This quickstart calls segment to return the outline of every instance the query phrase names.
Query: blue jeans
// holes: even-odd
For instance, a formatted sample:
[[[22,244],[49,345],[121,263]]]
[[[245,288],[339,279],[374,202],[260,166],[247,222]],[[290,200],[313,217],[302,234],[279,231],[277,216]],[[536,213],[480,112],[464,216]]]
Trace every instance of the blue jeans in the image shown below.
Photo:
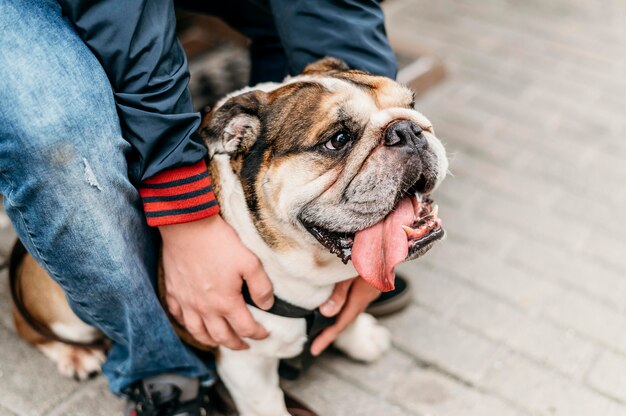
[[[158,233],[146,225],[137,190],[128,179],[128,168],[133,159],[132,149],[122,136],[110,85],[102,67],[62,15],[59,5],[53,0],[0,0],[0,191],[4,197],[4,206],[20,238],[32,255],[63,288],[71,307],[81,319],[103,331],[114,342],[103,368],[112,391],[117,394],[134,381],[157,374],[172,373],[193,377],[211,377],[211,371],[175,334],[155,294],[155,281],[158,252]]]

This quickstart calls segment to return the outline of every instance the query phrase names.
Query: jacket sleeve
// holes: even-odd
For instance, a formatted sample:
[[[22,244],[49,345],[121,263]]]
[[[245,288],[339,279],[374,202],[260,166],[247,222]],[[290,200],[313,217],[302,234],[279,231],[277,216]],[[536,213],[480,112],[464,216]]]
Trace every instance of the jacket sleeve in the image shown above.
[[[306,65],[325,56],[331,56],[342,59],[351,67],[367,71],[374,74],[395,78],[397,74],[397,62],[388,41],[384,24],[384,15],[377,0],[269,0],[276,26],[289,62],[289,72],[293,75],[300,73]]]
[[[74,25],[78,33],[103,66],[111,83],[124,136],[135,148],[139,156],[138,163],[134,164],[130,176],[140,183],[139,188],[149,225],[155,226],[197,220],[220,212],[211,187],[205,160],[206,148],[196,131],[200,123],[200,115],[193,110],[190,94],[187,87],[189,78],[185,54],[175,35],[175,18],[172,0],[126,0],[122,1],[74,0],[60,0],[64,13]]]

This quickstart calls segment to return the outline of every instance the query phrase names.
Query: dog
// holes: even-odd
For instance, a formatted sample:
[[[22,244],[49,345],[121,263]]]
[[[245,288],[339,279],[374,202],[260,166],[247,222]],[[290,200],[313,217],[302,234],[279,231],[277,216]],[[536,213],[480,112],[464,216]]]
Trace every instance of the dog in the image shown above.
[[[245,245],[257,255],[271,280],[276,298],[307,311],[316,309],[329,298],[335,284],[358,275],[380,291],[388,291],[394,288],[394,267],[401,262],[418,258],[445,235],[436,208],[428,196],[445,178],[448,166],[445,150],[428,119],[414,109],[414,95],[409,89],[387,78],[349,69],[342,61],[327,57],[306,67],[302,73],[283,82],[262,84],[227,95],[206,115],[199,131],[208,146],[210,175],[223,218],[234,228]],[[308,339],[305,319],[280,316],[249,305],[254,318],[271,333],[265,340],[245,339],[251,348],[239,352],[220,346],[216,368],[243,416],[288,416],[277,374],[278,360],[300,355]],[[49,331],[77,342],[93,342],[100,334],[78,319],[70,309],[60,288],[28,255],[15,267],[20,279],[20,290],[30,313]],[[17,309],[13,311],[19,334],[56,362],[61,374],[82,378],[98,370],[105,357],[102,349],[80,347],[49,340],[31,327]],[[390,332],[363,312],[333,344],[351,358],[365,362],[375,361],[391,346]],[[184,328],[172,322],[182,339],[202,349]],[[162,271],[159,280],[161,296],[165,288]]]

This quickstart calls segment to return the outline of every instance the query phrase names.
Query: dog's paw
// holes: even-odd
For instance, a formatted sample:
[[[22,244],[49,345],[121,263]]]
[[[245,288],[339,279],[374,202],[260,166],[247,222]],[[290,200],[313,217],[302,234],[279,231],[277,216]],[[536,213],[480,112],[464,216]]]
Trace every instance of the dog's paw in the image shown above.
[[[100,372],[101,366],[105,360],[105,353],[101,350],[77,347],[57,342],[48,342],[37,346],[45,355],[57,364],[57,369],[61,375],[79,380],[84,380]]]
[[[391,345],[391,334],[388,329],[380,325],[375,318],[368,314],[362,313],[357,318],[334,342],[334,346],[346,354],[351,358],[359,361],[368,362],[372,362],[381,357],[383,353],[389,349]]]

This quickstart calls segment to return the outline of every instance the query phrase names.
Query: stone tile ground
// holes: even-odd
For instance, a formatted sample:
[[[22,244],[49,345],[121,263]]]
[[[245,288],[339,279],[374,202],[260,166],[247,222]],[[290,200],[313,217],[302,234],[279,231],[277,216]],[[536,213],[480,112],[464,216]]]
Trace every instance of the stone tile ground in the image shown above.
[[[437,194],[441,215],[447,223],[448,239],[420,262],[401,267],[416,286],[416,302],[404,312],[383,321],[394,333],[394,348],[382,361],[368,367],[329,352],[304,379],[285,386],[315,406],[323,415],[482,416],[529,415],[598,416],[626,415],[626,155],[626,5],[618,0],[531,0],[527,1],[389,0],[385,5],[391,37],[408,37],[445,60],[449,70],[449,80],[418,101],[418,107],[431,119],[450,152],[452,175]],[[107,393],[103,378],[83,383],[62,379],[46,359],[16,339],[11,325],[4,276],[0,276],[0,415],[113,415],[122,404]],[[6,230],[1,248],[5,249],[11,232]]]

